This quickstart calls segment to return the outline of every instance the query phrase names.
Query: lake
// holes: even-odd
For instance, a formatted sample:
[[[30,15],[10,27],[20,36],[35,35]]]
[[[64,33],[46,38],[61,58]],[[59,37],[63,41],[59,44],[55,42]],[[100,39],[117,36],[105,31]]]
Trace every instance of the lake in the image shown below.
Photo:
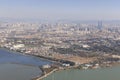
[[[43,59],[33,56],[27,55],[23,55],[19,53],[6,50],[7,49],[0,49],[0,80],[30,80],[35,77],[41,74],[41,71],[38,66],[44,65],[47,64],[51,64],[51,62],[47,61],[48,60]]]
[[[33,56],[27,55],[23,55],[19,53],[15,52],[12,52],[5,49],[0,49],[0,80],[30,80],[35,77],[41,74],[41,70],[38,67],[38,66],[46,64],[50,64],[52,63],[48,61],[44,59],[43,59]],[[55,72],[43,79],[44,80],[120,80],[120,66],[113,66],[115,67],[107,68],[96,69],[86,70],[73,69],[58,71],[59,72]]]
[[[52,74],[43,79],[44,80],[120,80],[120,66],[115,66],[111,68],[104,68],[98,69],[84,70],[74,69],[64,70],[56,72],[55,72]]]

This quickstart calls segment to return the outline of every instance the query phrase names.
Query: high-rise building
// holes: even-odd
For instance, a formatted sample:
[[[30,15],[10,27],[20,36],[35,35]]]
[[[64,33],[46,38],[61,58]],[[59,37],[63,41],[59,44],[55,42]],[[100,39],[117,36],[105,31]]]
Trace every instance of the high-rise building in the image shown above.
[[[101,30],[103,26],[102,23],[102,21],[98,21],[98,25],[97,28]]]

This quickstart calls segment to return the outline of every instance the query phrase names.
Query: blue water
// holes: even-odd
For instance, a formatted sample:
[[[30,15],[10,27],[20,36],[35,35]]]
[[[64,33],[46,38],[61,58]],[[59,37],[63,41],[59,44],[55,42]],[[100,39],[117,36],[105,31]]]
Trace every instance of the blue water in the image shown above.
[[[23,55],[19,53],[15,52],[12,52],[4,49],[0,49],[0,64],[3,63],[15,63],[22,64],[33,65],[38,66],[46,64],[50,64],[51,62],[48,61],[40,58],[28,55]]]
[[[46,64],[51,64],[51,62],[44,59],[39,58],[34,56],[27,55],[23,55],[19,53],[6,50],[7,49],[0,49],[0,80],[31,80],[31,79],[41,75],[41,71],[38,66]]]

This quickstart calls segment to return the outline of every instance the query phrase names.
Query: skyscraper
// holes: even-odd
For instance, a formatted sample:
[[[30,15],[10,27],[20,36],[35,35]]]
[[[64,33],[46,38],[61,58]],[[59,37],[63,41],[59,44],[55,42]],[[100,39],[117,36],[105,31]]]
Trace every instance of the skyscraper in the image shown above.
[[[102,21],[98,21],[98,26],[97,27],[100,31],[102,29],[103,25],[102,26]]]

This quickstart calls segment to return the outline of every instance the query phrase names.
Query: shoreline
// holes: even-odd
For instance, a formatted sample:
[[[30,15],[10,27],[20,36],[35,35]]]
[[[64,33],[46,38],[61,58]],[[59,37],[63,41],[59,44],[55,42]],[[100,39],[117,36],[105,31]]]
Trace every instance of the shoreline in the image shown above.
[[[76,66],[71,66],[73,67],[67,67],[63,68],[63,66],[60,70],[60,68],[56,68],[47,73],[44,74],[44,70],[42,70],[43,75],[42,73],[42,75],[32,79],[33,80],[42,80],[53,73],[56,72],[63,70],[74,69],[76,69]]]
[[[61,62],[57,62],[61,60],[51,58],[49,57],[42,56],[38,55],[30,54],[25,54],[25,53],[12,50],[8,49],[10,48],[5,48],[1,47],[0,49],[5,50],[11,52],[15,54],[18,54],[16,53],[23,55],[31,56],[39,58],[43,60],[46,60],[52,62],[56,64],[60,64],[59,65],[63,63]],[[48,73],[44,74],[43,75],[43,71],[40,69],[42,72],[41,74],[31,80],[40,80],[46,77],[54,72],[61,70],[65,70],[63,69],[54,69]],[[32,65],[26,65],[29,66],[34,66]],[[12,64],[16,64],[18,63],[14,63]],[[39,67],[41,66],[36,66]],[[23,65],[25,65],[24,63]],[[65,69],[67,69],[66,67]],[[63,59],[63,61],[64,61],[64,60]],[[21,63],[21,65],[22,65],[22,64]]]
[[[86,70],[91,70],[100,69],[98,68],[93,68],[83,69],[79,69],[78,66],[70,66],[72,67],[67,67],[60,69],[54,69],[48,73],[42,75],[38,77],[37,77],[34,79],[32,80],[42,80],[50,75],[55,72],[57,72],[63,70],[73,69]],[[99,67],[104,69],[105,68],[111,68],[117,66],[115,65],[120,65],[120,63],[116,63],[118,62],[111,64],[111,66],[107,66],[101,67]]]
[[[41,80],[55,72],[59,70],[57,69],[53,69],[52,71],[39,77],[36,79],[31,79],[34,80]]]
[[[8,51],[13,53],[16,54],[16,53],[27,56],[31,56],[42,59],[42,60],[46,60],[51,62],[55,62],[55,60],[50,59],[46,57],[37,55],[31,54],[25,54],[25,53],[12,50],[11,50],[7,48],[1,48],[0,46],[0,49]],[[56,62],[57,62],[57,61],[56,60]]]
[[[36,76],[38,77],[32,78],[32,80],[41,80],[50,75],[54,72],[62,70],[71,69],[76,69],[87,70],[85,69],[79,68],[79,66],[73,65],[75,66],[66,67],[62,67],[62,69],[57,68],[59,69],[54,69],[51,71],[45,74],[44,74],[42,70],[40,69],[42,71],[41,75]],[[15,53],[15,52],[23,55],[27,55],[30,56],[28,55],[35,57],[37,57],[41,59],[49,61],[55,63],[61,64],[63,63],[59,61],[61,60],[51,58],[49,57],[42,56],[38,55],[30,54],[25,54],[25,53],[12,50],[11,50],[7,48],[0,48],[1,49],[2,49]],[[98,66],[101,68],[106,68],[115,66],[120,64],[120,62],[112,62],[114,63],[109,63],[111,64],[107,63],[103,66]],[[96,68],[86,68],[89,69],[98,69]],[[39,65],[38,67],[40,67]],[[63,59],[63,61],[64,61],[64,60]],[[107,65],[108,65],[108,66],[107,67]],[[60,67],[60,66],[59,65],[59,67]]]
[[[35,78],[36,79],[31,79],[34,80],[42,80],[47,77],[53,73],[63,70],[73,69],[86,70],[96,70],[94,68],[90,69],[91,68],[87,69],[79,69],[78,66],[71,66],[73,67],[69,67],[60,69],[54,69],[50,72],[40,76]],[[114,63],[110,66],[106,67],[99,67],[102,68],[111,68],[115,66],[120,65],[120,63]],[[98,69],[100,68],[95,68]]]

